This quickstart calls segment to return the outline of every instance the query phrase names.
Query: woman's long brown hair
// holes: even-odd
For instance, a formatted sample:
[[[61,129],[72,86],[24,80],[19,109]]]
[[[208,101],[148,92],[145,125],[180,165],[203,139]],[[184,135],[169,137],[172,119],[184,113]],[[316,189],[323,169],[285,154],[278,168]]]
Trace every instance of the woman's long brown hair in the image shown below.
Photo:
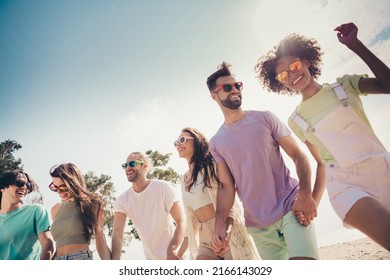
[[[204,189],[205,187],[211,188],[214,182],[215,183],[219,184],[216,168],[215,162],[209,150],[209,144],[207,139],[204,134],[194,128],[189,127],[182,129],[182,133],[186,133],[190,134],[193,138],[194,148],[194,154],[190,160],[189,164],[193,164],[193,169],[187,182],[186,183],[186,189],[189,193],[194,184],[196,183],[199,173],[203,174]]]
[[[103,202],[98,195],[92,193],[87,190],[85,181],[79,169],[74,164],[70,163],[65,163],[51,168],[50,173],[51,177],[61,178],[71,194],[74,198],[76,205],[77,211],[80,215],[84,225],[86,238],[90,240],[95,233],[98,226],[98,216],[103,210]]]

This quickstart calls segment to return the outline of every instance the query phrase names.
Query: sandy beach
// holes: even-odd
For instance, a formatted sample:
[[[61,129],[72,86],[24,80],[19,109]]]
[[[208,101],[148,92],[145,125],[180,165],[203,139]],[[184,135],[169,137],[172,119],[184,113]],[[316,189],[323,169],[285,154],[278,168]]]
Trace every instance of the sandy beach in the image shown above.
[[[390,252],[385,249],[377,244],[369,238],[365,238],[356,240],[324,247],[319,248],[320,259],[325,260],[390,260]]]

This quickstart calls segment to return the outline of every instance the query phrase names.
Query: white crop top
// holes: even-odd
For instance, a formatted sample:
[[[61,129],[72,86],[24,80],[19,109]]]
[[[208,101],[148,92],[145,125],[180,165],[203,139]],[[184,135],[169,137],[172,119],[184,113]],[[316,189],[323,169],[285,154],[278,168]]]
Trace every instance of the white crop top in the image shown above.
[[[212,203],[212,201],[208,191],[206,187],[203,191],[204,185],[203,181],[203,177],[199,172],[197,179],[197,180],[193,186],[191,188],[189,193],[186,189],[186,187],[184,181],[184,177],[183,175],[181,181],[182,197],[184,204],[191,208],[194,211],[204,206]]]

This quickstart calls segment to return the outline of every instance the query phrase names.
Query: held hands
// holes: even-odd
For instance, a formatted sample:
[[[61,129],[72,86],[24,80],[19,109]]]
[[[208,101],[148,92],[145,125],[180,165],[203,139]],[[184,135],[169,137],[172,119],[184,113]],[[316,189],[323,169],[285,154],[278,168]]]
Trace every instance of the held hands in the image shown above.
[[[345,46],[350,47],[352,46],[357,42],[359,41],[357,37],[358,30],[357,26],[353,23],[347,23],[339,26],[334,29],[334,31],[337,31],[337,35],[338,39],[341,43],[347,45]]]
[[[316,216],[317,218],[317,205],[315,201],[311,196],[311,194],[309,195],[298,195],[297,199],[294,202],[292,206],[292,212],[293,214],[298,220],[302,225],[307,226],[313,221]]]
[[[216,226],[214,235],[211,242],[211,246],[215,255],[220,256],[224,255],[229,249],[229,242],[234,221],[231,217],[227,218],[227,219],[225,227],[218,227]]]

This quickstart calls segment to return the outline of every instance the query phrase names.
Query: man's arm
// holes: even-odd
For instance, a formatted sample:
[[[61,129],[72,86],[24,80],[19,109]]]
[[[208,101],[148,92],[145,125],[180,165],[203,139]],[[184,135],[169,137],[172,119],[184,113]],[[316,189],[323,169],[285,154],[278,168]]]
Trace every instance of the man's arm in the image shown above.
[[[112,254],[111,256],[113,260],[120,260],[122,250],[123,238],[124,229],[126,221],[127,216],[123,213],[117,212],[115,212],[114,216],[114,220],[112,236],[112,245],[111,250],[112,248]]]
[[[50,230],[48,230],[38,234],[38,239],[41,245],[42,251],[40,257],[41,260],[51,260],[53,256],[54,252],[54,241],[51,233]]]
[[[179,259],[183,259],[184,257],[185,253],[187,250],[189,246],[189,244],[188,237],[185,236],[181,245],[177,253],[177,256]]]
[[[300,149],[295,141],[291,135],[278,139],[278,142],[282,148],[293,161],[296,167],[296,170],[299,181],[299,187],[298,196],[292,207],[293,214],[295,215],[299,212],[303,212],[306,219],[306,221],[302,224],[307,225],[317,216],[317,207],[315,202],[312,196],[311,187],[311,170],[309,161],[307,157],[304,152]]]
[[[174,234],[169,245],[167,249],[167,259],[170,260],[174,260],[181,259],[181,257],[177,256],[177,252],[184,239],[185,231],[184,213],[181,205],[179,201],[175,202],[171,208],[170,212],[169,212],[175,222],[176,226]]]

